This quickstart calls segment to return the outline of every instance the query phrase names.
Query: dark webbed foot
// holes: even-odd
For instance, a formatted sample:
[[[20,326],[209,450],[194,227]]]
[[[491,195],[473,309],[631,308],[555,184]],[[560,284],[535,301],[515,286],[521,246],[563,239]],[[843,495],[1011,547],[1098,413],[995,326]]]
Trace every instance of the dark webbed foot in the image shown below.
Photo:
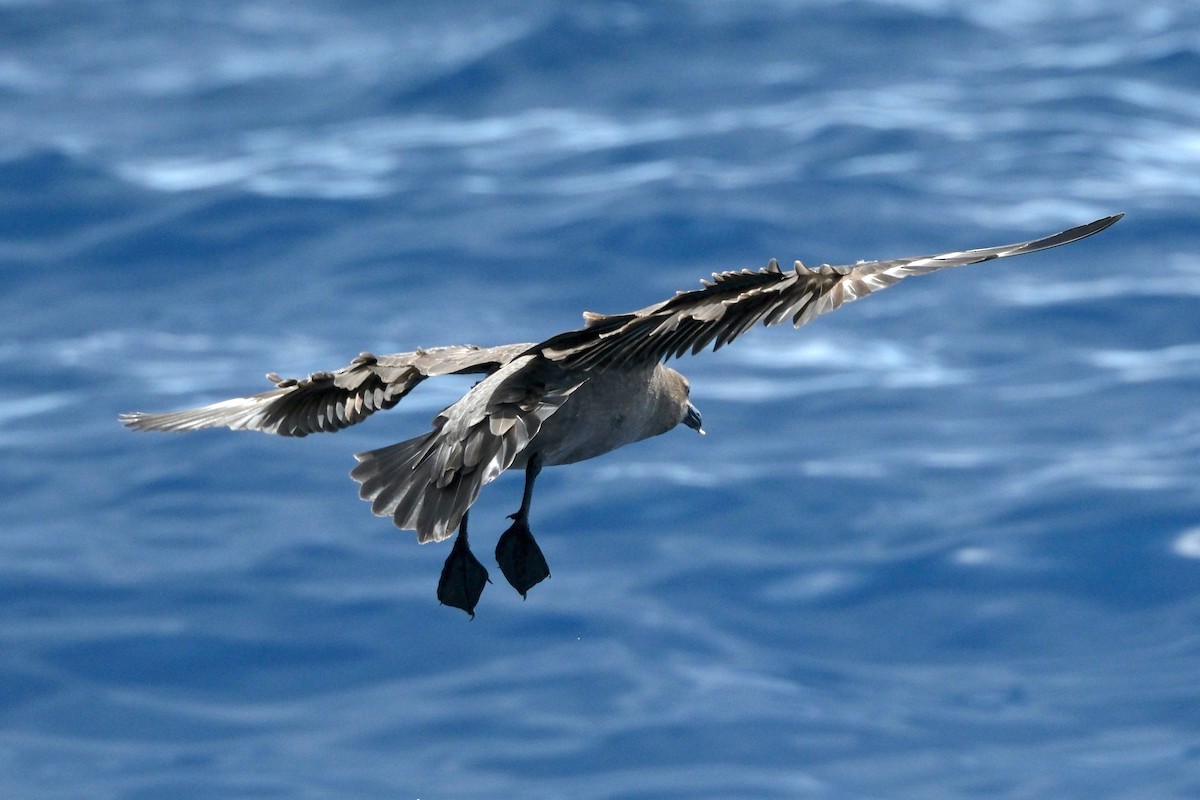
[[[474,610],[479,600],[485,585],[490,582],[486,568],[480,563],[469,549],[467,535],[467,519],[465,514],[450,553],[446,560],[437,586],[437,597],[442,604],[462,609],[474,619]]]
[[[526,466],[525,484],[521,508],[509,518],[515,520],[514,524],[500,536],[496,549],[496,559],[507,580],[524,598],[528,590],[550,575],[547,563],[528,526],[528,518],[534,483],[541,469],[542,459],[541,454],[532,454]]]
[[[524,598],[530,588],[550,576],[548,565],[540,548],[533,537],[527,522],[519,513],[511,516],[516,522],[500,536],[496,549],[496,559],[507,580]]]

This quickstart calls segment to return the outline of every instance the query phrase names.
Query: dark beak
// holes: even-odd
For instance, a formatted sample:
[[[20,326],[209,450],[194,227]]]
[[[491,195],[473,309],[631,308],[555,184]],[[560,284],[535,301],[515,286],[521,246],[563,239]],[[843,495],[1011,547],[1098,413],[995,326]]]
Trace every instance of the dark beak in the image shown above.
[[[687,408],[687,412],[682,421],[685,425],[695,430],[702,435],[706,433],[702,427],[702,418],[700,412],[693,404],[689,402]]]

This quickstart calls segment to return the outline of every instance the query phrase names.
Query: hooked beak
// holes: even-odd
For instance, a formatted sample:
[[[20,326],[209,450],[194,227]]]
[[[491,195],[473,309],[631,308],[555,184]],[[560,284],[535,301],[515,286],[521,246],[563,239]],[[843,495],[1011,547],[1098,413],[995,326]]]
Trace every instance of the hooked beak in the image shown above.
[[[702,418],[700,413],[696,407],[690,402],[688,402],[686,414],[682,421],[685,425],[695,430],[702,435],[706,433],[702,427]]]

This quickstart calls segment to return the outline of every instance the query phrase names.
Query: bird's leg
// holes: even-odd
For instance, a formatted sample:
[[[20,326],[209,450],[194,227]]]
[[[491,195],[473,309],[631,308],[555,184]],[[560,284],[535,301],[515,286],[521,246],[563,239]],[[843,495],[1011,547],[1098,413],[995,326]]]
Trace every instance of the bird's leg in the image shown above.
[[[450,555],[446,559],[437,588],[437,597],[442,604],[462,609],[474,619],[474,611],[486,583],[490,582],[487,571],[470,550],[468,545],[467,524],[468,514],[464,512]]]
[[[520,509],[510,517],[515,523],[501,535],[496,548],[496,559],[507,580],[524,598],[528,590],[550,575],[547,563],[529,528],[528,518],[534,484],[541,469],[542,460],[540,454],[535,454],[529,459],[526,469],[524,493]]]

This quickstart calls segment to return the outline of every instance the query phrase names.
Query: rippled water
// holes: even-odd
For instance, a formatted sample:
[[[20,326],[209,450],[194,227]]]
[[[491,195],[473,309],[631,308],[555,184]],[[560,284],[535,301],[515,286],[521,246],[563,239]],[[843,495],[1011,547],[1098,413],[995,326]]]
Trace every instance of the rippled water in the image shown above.
[[[236,4],[16,2],[0,9],[0,363],[12,379],[0,398],[0,502],[0,798],[850,797],[1179,798],[1200,795],[1200,313],[1200,47],[1195,3],[863,2]],[[174,409],[268,388],[260,375],[337,368],[354,355],[458,342],[532,341],[578,325],[578,312],[643,307],[717,270],[799,258],[810,264],[984,246],[1048,233],[1116,211],[1129,214],[1116,228],[1072,247],[914,280],[802,329],[756,331],[722,352],[682,361],[710,436],[677,432],[541,478],[532,521],[554,574],[523,602],[502,583],[488,587],[473,623],[433,597],[445,547],[423,547],[368,512],[347,476],[353,453],[414,435],[470,381],[429,382],[392,412],[335,436],[288,440],[228,432],[136,437],[116,425],[118,411]],[[481,558],[519,499],[518,477],[490,485],[472,517]]]

